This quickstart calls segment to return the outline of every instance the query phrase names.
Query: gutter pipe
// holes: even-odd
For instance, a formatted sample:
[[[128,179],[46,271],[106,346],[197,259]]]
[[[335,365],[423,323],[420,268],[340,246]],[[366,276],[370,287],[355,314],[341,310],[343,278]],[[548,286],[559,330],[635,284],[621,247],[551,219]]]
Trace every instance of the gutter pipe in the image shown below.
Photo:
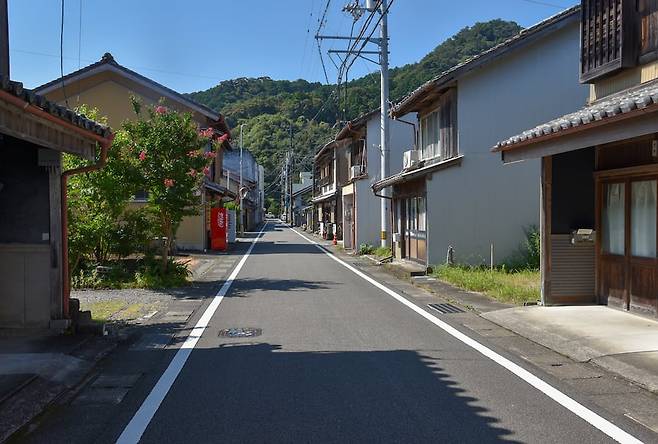
[[[70,276],[68,252],[68,207],[67,184],[70,176],[99,170],[105,166],[107,162],[107,154],[114,138],[113,132],[108,138],[94,137],[101,146],[101,151],[100,158],[96,163],[82,167],[64,171],[61,174],[61,214],[62,236],[62,275],[63,279],[62,286],[62,307],[64,319],[70,317],[69,309],[70,293]]]

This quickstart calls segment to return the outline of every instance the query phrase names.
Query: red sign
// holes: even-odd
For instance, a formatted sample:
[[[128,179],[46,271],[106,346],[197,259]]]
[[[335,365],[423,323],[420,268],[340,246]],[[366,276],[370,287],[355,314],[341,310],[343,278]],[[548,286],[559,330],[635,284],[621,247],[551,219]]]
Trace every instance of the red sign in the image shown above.
[[[225,251],[227,248],[227,211],[223,208],[211,208],[211,215],[210,227],[211,233],[211,250],[220,250]]]

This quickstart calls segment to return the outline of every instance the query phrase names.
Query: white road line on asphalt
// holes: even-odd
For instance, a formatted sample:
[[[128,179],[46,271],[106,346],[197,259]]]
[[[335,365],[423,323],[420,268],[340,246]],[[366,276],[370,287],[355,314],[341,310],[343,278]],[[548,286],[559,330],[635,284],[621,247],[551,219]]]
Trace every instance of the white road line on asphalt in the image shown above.
[[[203,334],[213,316],[241,270],[254,247],[267,227],[267,222],[263,227],[252,242],[249,248],[222,286],[187,337],[185,341],[169,364],[167,368],[117,440],[116,442],[121,444],[138,443],[142,436],[162,402],[174,383],[184,366],[192,351]]]
[[[329,257],[398,301],[460,341],[492,360],[573,413],[616,441],[622,443],[641,443],[643,442],[622,429],[576,401],[522,367],[518,365],[432,315],[400,295],[334,255],[320,244],[295,230],[290,229],[295,233],[321,250]]]

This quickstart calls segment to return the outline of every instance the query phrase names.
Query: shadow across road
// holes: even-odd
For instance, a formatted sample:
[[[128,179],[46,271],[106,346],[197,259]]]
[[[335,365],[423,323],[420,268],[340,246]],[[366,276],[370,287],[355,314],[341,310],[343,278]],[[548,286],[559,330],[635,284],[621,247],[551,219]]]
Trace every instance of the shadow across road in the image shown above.
[[[288,351],[278,345],[230,339],[214,348],[197,348],[156,416],[142,442],[201,440],[209,435],[226,442],[515,442],[508,437],[512,432],[498,424],[485,408],[476,405],[478,400],[466,394],[443,370],[438,361],[413,350],[357,351]]]
[[[337,282],[323,281],[311,281],[300,279],[285,279],[263,278],[243,278],[235,281],[231,289],[224,297],[247,297],[262,291],[274,291],[287,292],[302,291],[307,292],[310,290],[326,290],[339,285]]]

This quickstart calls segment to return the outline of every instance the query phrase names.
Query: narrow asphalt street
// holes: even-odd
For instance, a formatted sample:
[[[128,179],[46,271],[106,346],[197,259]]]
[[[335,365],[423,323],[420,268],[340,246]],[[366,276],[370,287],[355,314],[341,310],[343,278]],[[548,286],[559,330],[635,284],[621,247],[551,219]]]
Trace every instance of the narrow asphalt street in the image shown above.
[[[615,426],[641,440],[646,442],[656,438],[632,421],[595,409],[544,374],[534,375],[582,404],[580,410],[598,414],[607,434],[597,428],[491,359],[447,332],[335,260],[285,226],[270,222],[241,268],[234,283],[214,312],[198,341],[168,384],[153,386],[168,365],[171,370],[185,352],[177,351],[125,351],[123,363],[136,359],[158,361],[156,376],[145,376],[118,406],[79,413],[80,428],[74,433],[49,434],[50,440],[113,442],[121,436],[127,443],[135,439],[134,431],[142,427],[141,442],[531,442],[588,443],[612,442]],[[255,328],[257,336],[236,338],[219,334],[230,328]],[[163,399],[152,418],[145,412],[159,394]],[[44,428],[56,429],[57,417],[43,424]],[[26,438],[36,442],[43,436],[37,431]],[[505,356],[523,367],[517,358]],[[204,307],[218,303],[209,299]],[[449,324],[449,315],[441,319]]]

